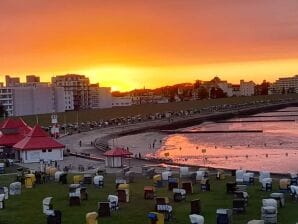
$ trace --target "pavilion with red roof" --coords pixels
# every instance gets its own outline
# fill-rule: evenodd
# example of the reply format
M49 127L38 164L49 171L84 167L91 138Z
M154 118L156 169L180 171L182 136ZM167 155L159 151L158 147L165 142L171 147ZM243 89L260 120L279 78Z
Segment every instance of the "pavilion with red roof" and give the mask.
M13 151L12 146L21 140L30 132L32 128L25 123L21 118L14 119L10 118L8 118L0 123L0 145L3 149L3 154L4 152L6 158L11 158L12 154L14 154L14 149Z
M126 150L122 148L114 148L104 153L104 156L106 156L106 166L115 168L122 167L123 167L123 158L125 158L133 154L127 150Z
M15 144L14 143L13 147L18 153L20 159L25 163L40 162L41 160L46 161L56 161L63 160L63 150L65 146L52 138L37 124L25 137Z

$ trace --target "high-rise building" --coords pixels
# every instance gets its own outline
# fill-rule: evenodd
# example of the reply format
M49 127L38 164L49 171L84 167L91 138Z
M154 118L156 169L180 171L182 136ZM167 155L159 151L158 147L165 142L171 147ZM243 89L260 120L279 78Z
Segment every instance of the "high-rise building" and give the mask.
M89 108L89 82L90 84L89 78L88 78L83 75L71 74L66 74L68 75L64 75L53 77L52 78L52 84L55 86L60 87L64 87L65 95L69 96L72 94L73 98L73 102L74 110L85 109Z
M50 113L65 112L65 102L64 89L61 87L12 87L13 103L13 116L18 116L33 115Z
M19 86L20 84L20 78L18 77L11 77L8 75L6 75L5 78L5 83L6 87L10 87Z
M4 86L0 87L0 105L2 105L4 109L7 113L8 116L13 116L13 95L12 90L11 88L3 87Z
M26 83L39 83L40 81L40 77L33 75L29 75L27 76L26 77Z

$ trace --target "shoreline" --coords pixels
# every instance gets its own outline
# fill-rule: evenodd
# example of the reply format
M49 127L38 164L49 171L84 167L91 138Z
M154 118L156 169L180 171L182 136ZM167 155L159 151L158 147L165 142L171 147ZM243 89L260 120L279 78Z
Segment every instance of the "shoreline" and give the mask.
M79 154L89 152L91 157L94 157L104 159L103 154L104 150L96 147L98 142L108 142L114 138L147 132L154 132L166 129L170 130L197 125L203 122L210 121L216 121L228 119L239 116L257 114L255 113L266 112L276 110L291 106L298 106L298 102L296 101L294 102L290 102L266 105L259 106L246 108L235 111L218 112L214 112L210 114L196 114L189 117L177 118L172 122L170 123L166 120L157 120L149 121L133 124L122 126L118 126L99 129L63 137L58 140L64 143L63 139L70 140L67 142L71 142L71 149L75 149L74 151ZM187 164L180 163L176 163L167 161L160 159L147 159L131 158L132 167L135 162L139 165L142 163L148 163L157 165L163 163L171 166L185 166ZM78 147L75 142L82 138L82 142L89 141L94 141L94 146L90 147L82 146L84 147ZM213 170L220 169L230 171L234 169L221 168L217 168L205 166ZM205 167L201 165L199 166L194 165L188 165L186 166L193 167ZM283 173L276 173L276 175L286 175ZM252 170L255 173L260 172Z

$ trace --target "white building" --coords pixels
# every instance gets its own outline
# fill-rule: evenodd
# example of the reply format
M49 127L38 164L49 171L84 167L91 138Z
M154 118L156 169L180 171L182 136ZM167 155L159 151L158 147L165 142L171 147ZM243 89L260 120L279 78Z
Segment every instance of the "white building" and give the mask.
M73 92L71 91L64 91L65 101L65 111L69 111L74 110L74 101Z
M70 96L71 93L68 92L72 92L73 101L73 105L75 110L84 109L88 109L89 107L89 86L90 82L88 78L83 75L71 74L66 74L68 75L64 75L53 77L52 78L52 85L59 87L64 87L65 93L65 95Z
M233 96L233 89L231 85L232 84L230 84L225 81L222 81L217 84L219 88L220 88L224 91L223 92L227 94L227 97L229 97Z
M232 91L232 96L236 96L237 97L241 96L240 91L240 85L236 84L235 85L231 85Z
M13 95L12 90L11 88L1 87L0 88L0 105L3 105L4 108L7 113L8 116L13 116Z
M211 92L210 92L212 88L219 88L229 97L233 96L233 89L231 85L227 81L223 80L216 76L212 80L203 82L201 85L202 86L206 88L209 93L209 98Z
M63 160L63 150L65 146L61 144L55 140L49 137L47 133L37 124L29 133L29 134L20 141L12 147L17 151L17 156L21 161L25 163L29 163L40 162L41 160L46 161L58 161Z
M168 98L161 96L151 94L153 95L148 95L134 96L130 97L132 98L132 104L136 105L145 104L158 104L167 103L169 102Z
M113 99L111 92L111 88L109 87L100 87L99 90L99 108L110 108L112 107Z
M99 108L111 108L112 106L113 100L110 87L99 87L99 84L91 84L89 87L90 92L89 93L89 102L90 108L94 108L92 109Z
M240 80L240 95L243 96L253 96L255 93L255 83L253 81L245 82L244 80Z
M296 76L284 78L280 78L270 86L269 90L269 94L274 94L291 93L298 93L298 75L294 75Z
M65 112L65 100L64 89L61 87L12 87L13 97L13 116L23 116L30 115L43 114L55 112Z
M115 97L111 98L113 99L112 103L112 107L128 106L130 106L134 103L132 103L132 98L130 97Z

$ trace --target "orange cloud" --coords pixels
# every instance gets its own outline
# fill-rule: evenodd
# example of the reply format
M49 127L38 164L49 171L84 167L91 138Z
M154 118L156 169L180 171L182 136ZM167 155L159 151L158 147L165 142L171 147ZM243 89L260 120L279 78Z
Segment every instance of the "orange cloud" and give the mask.
M118 0L103 1L99 0L55 0L49 1L29 0L25 2L16 0L0 1L0 73L2 77L6 74L19 75L34 74L41 75L44 80L49 80L51 75L79 72L90 76L92 81L114 86L119 89L129 89L146 86L151 87L184 81L191 81L198 78L203 79L218 74L234 82L241 78L262 79L274 80L279 74L288 75L298 72L293 63L298 59L298 35L296 10L298 3L294 0L285 1L281 0L253 0L249 1L229 0L225 1L169 0L158 1Z

